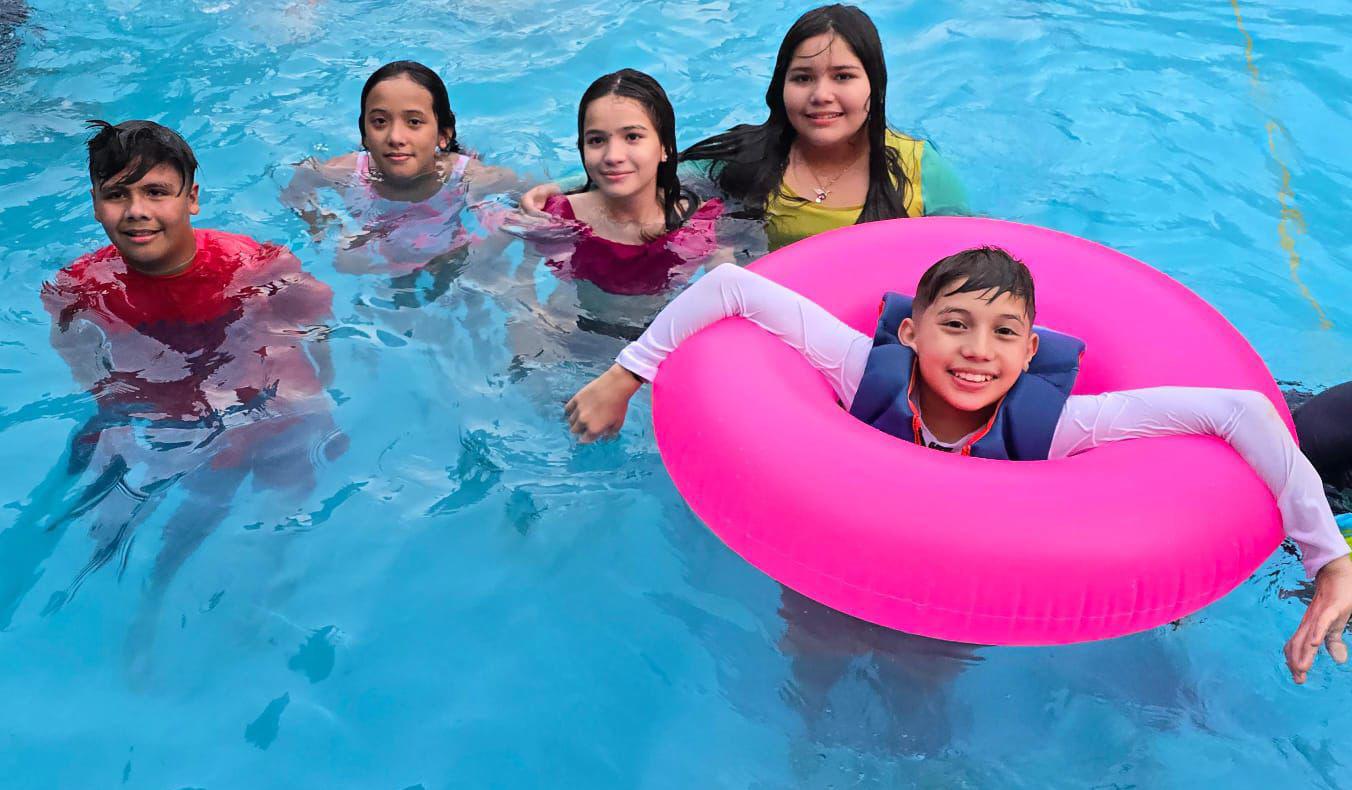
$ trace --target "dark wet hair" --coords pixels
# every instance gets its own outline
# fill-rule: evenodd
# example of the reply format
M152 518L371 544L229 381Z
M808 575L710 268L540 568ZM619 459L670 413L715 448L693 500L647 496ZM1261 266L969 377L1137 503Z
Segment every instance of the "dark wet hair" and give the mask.
M1001 248L987 246L965 250L940 260L928 269L919 280L912 306L912 317L918 317L939 297L974 292L978 293L989 292L988 303L1006 293L1024 302L1026 316L1030 324L1035 320L1035 300L1033 279L1026 265ZM946 289L961 280L961 284L951 290Z
M710 175L726 195L742 202L745 215L762 218L771 194L780 193L791 146L796 136L785 109L783 94L787 72L797 48L803 41L826 33L848 45L859 59L870 83L869 115L865 125L869 146L869 187L858 223L908 216L905 208L908 191L918 187L907 180L898 151L887 145L886 100L887 73L881 42L875 25L865 12L852 5L833 4L808 11L796 20L781 43L765 101L771 115L760 125L741 125L696 144L682 153L682 160L711 161Z
M361 92L358 122L360 139L365 140L366 101L371 91L380 82L401 76L405 76L428 91L432 99L432 107L439 131L448 137L449 143L441 150L456 153L462 152L456 136L456 119L451 109L447 89L441 78L429 67L415 61L401 60L385 64L379 68L368 78Z
M90 180L94 188L98 189L107 181L125 170L126 174L116 184L123 185L139 181L148 171L161 164L169 164L180 174L183 190L193 184L198 163L190 147L178 133L157 123L143 120L133 120L114 125L102 120L88 120L86 125L98 131L87 141Z
M1341 510L1352 509L1352 382L1345 382L1322 392L1294 410L1292 416L1299 437L1301 451L1307 457L1331 491L1327 491L1333 504Z
M0 76L5 75L13 65L21 43L18 29L28 20L30 12L27 3L22 0L0 0Z
M691 193L683 189L677 173L678 163L675 116L673 107L661 85L652 77L640 71L626 68L600 77L587 88L579 103L577 121L577 145L579 154L585 156L585 118L587 109L595 100L608 96L616 96L631 99L643 106L658 136L667 160L659 163L656 180L663 206L667 232L677 229L698 206L699 200ZM588 174L586 184L578 191L587 191L595 185Z

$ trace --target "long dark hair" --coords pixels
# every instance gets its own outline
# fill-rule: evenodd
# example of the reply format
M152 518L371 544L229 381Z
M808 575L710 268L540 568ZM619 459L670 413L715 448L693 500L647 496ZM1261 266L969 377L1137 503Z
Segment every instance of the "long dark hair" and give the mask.
M906 195L913 186L906 176L897 151L887 145L886 99L887 73L881 42L876 28L869 16L853 5L834 4L810 10L796 20L781 43L765 102L771 115L760 125L744 124L693 145L681 154L683 160L711 160L710 175L725 194L742 202L745 214L762 218L771 194L780 192L796 132L789 121L783 99L787 69L801 42L826 33L847 44L859 59L868 78L871 91L866 129L869 146L869 186L859 223L906 216Z
M432 107L439 132L447 136L449 143L441 149L447 152L461 153L461 149L456 137L456 119L451 109L447 89L441 78L429 67L415 61L401 60L383 65L370 76L364 85L361 94L358 122L361 139L365 137L365 118L367 98L374 87L382 81L400 76L405 76L428 91L432 98Z
M587 88L579 103L577 121L577 145L579 154L585 157L584 125L587 108L596 100L608 96L616 96L636 101L644 108L654 126L666 159L658 164L656 183L664 211L666 230L671 231L679 227L698 206L699 201L693 194L683 189L677 174L678 158L674 110L664 90L654 78L640 71L626 68L600 77ZM579 191L588 191L595 185L588 174L586 183Z

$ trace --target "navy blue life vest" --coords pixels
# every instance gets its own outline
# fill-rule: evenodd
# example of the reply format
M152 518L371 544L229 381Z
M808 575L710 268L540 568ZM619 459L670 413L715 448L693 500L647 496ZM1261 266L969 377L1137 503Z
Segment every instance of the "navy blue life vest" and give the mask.
M1084 343L1080 339L1038 327L1039 347L1029 366L1006 395L987 431L968 448L969 455L998 460L1046 460L1057 424L1078 373ZM912 298L889 292L884 298L871 352L850 411L851 415L887 433L907 441L915 441L916 431L909 396L915 353L899 341L898 332L902 320L911 315Z

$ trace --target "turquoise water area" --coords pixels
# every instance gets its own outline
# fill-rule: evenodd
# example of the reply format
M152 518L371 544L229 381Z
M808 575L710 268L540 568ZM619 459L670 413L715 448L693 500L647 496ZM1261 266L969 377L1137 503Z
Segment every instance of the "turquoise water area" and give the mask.
M1332 787L1349 783L1352 675L1322 660L1305 688L1289 683L1279 649L1302 615L1298 560L1280 551L1231 596L1176 625L1105 643L1042 649L962 649L862 627L790 597L722 546L679 499L658 458L643 395L618 442L581 448L566 433L559 404L606 365L622 340L542 320L513 304L491 261L471 268L420 307L386 277L338 272L332 235L315 239L278 198L297 161L352 151L360 83L385 60L418 58L447 78L462 140L488 161L537 179L575 171L574 102L595 75L628 65L657 75L676 103L682 145L738 122L757 121L779 37L810 3L688 0L662 2L213 0L74 2L41 0L12 34L0 30L0 67L0 470L0 787L291 788L671 788L1171 786ZM1341 213L1352 183L1346 144L1352 134L1352 12L1344 2L865 2L887 45L892 123L936 141L964 176L975 211L1081 234L1151 262L1204 296L1248 336L1278 378L1316 389L1347 378L1352 349L1352 227ZM332 417L350 443L341 454L313 441L314 489L293 501L244 485L152 606L147 584L170 514L195 494L171 484L106 564L76 582L100 543L86 517L47 527L47 516L89 480L59 485L72 431L95 411L51 346L38 288L67 261L106 242L89 207L83 120L148 117L183 131L201 159L202 225L291 245L311 272L334 288ZM1158 317L1108 302L1129 323ZM517 242L497 262L503 270L523 255Z

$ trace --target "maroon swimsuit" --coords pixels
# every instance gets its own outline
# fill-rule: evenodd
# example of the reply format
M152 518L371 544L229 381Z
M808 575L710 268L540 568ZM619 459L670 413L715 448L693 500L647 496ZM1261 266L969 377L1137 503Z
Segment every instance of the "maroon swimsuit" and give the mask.
M578 221L567 196L557 195L548 200L544 208L545 212L577 224L579 234L571 256L548 261L548 266L562 278L588 280L609 293L625 295L657 294L667 290L674 279L689 273L716 249L715 224L723 209L721 201L715 199L702 204L681 227L649 242L638 244L625 244L598 237L590 227Z

